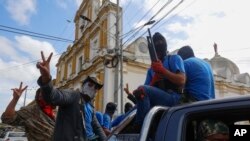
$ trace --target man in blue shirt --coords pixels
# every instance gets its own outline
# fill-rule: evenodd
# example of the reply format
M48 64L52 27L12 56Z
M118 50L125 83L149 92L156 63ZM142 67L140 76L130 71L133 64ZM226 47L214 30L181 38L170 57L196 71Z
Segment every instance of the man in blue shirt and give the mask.
M214 80L212 70L210 64L207 62L203 60L196 57L195 56L193 51L191 47L189 46L185 46L181 48L180 48L178 52L178 55L180 55L184 61L184 65L186 73L186 77L185 94L188 98L194 99L198 101L202 100L206 100L215 98Z
M111 127L115 127L115 126L119 125L120 122L125 118L127 114L133 107L134 106L130 103L128 101L125 105L124 112L126 113L119 115L121 116L116 117L111 123Z
M185 73L183 61L179 55L167 55L167 43L165 39L161 34L157 32L153 36L153 40L158 59L160 59L156 62L152 62L151 66L148 70L145 85L139 86L133 93L137 100L137 112L136 117L135 124L134 128L139 128L134 131L139 131L142 125L144 118L149 110L154 106L160 105L165 106L173 106L179 104L180 98L181 98L180 89L184 87L185 81Z
M111 102L110 102L108 103L107 104L105 109L105 113L103 115L103 128L106 135L109 135L111 132L111 124L112 118L116 110L117 106L115 103Z

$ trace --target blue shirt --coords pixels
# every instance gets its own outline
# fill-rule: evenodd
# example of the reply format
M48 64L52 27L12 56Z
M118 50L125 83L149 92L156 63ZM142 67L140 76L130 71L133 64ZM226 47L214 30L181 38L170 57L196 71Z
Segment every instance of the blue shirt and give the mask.
M96 112L96 117L100 125L103 126L103 114L100 112Z
M114 119L111 123L111 127L115 127L116 126L126 117L125 114L121 114L123 115L120 115Z
M136 109L137 109L137 108L136 104L132 109L125 113L120 115L121 116L116 117L116 119L114 119L111 123L111 127L114 127L120 124L120 122L126 118L130 113Z
M164 68L168 69L169 70L174 73L181 72L181 73L185 73L184 65L183 61L179 55L169 55L164 57L163 64ZM144 85L149 85L154 75L154 73L151 67L150 69L149 67L146 78Z
M201 59L194 57L184 60L184 64L186 72L186 80L185 91L192 96L197 100L206 100L215 98L214 81L212 70L210 65L205 61Z
M93 108L90 103L86 103L84 106L85 114L85 118L86 132L87 137L93 137L95 135L93 131L92 125L91 125L93 118Z
M105 113L103 116L103 127L107 128L107 129L111 130L111 119L109 115Z

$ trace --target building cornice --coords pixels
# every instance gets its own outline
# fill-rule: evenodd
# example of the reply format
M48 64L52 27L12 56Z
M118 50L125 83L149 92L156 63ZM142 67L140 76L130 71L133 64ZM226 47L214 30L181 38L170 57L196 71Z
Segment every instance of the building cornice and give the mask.
M80 82L83 80L79 80L83 77L81 76L85 76L89 75L94 72L97 73L105 70L103 69L105 68L103 68L99 66L103 65L103 59L105 58L101 57L96 58L93 62L92 65L85 70L82 70L76 74L76 78L75 76L74 78L69 80L64 80L67 82L63 85L59 86L59 88L69 88L69 86L74 84L76 82ZM95 70L97 71L92 71Z

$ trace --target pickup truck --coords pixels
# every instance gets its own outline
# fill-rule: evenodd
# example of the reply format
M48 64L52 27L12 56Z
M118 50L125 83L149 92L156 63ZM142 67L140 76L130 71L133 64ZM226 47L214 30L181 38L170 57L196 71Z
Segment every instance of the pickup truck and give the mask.
M242 96L235 98L228 98L202 101L186 104L181 105L173 107L165 107L157 106L152 108L145 117L143 125L140 134L132 133L126 133L126 128L133 125L131 124L134 120L136 112L136 109L129 113L125 119L116 127L112 131L111 135L106 139L109 141L197 141L197 131L199 122L205 119L214 119L219 120L223 122L229 126L242 125L249 125L250 115L250 96Z

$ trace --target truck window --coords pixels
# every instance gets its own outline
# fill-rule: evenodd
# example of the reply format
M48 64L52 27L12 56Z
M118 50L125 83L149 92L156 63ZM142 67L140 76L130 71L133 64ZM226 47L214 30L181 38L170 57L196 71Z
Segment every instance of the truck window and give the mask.
M242 108L238 109L217 109L205 110L201 112L198 112L190 114L187 116L186 121L184 121L185 124L183 129L185 134L185 139L184 137L183 141L197 141L198 139L198 134L199 128L198 130L200 123L204 120L209 119L213 120L220 121L223 123L230 129L231 126L236 125L250 125L250 121L249 123L250 117L250 108Z

